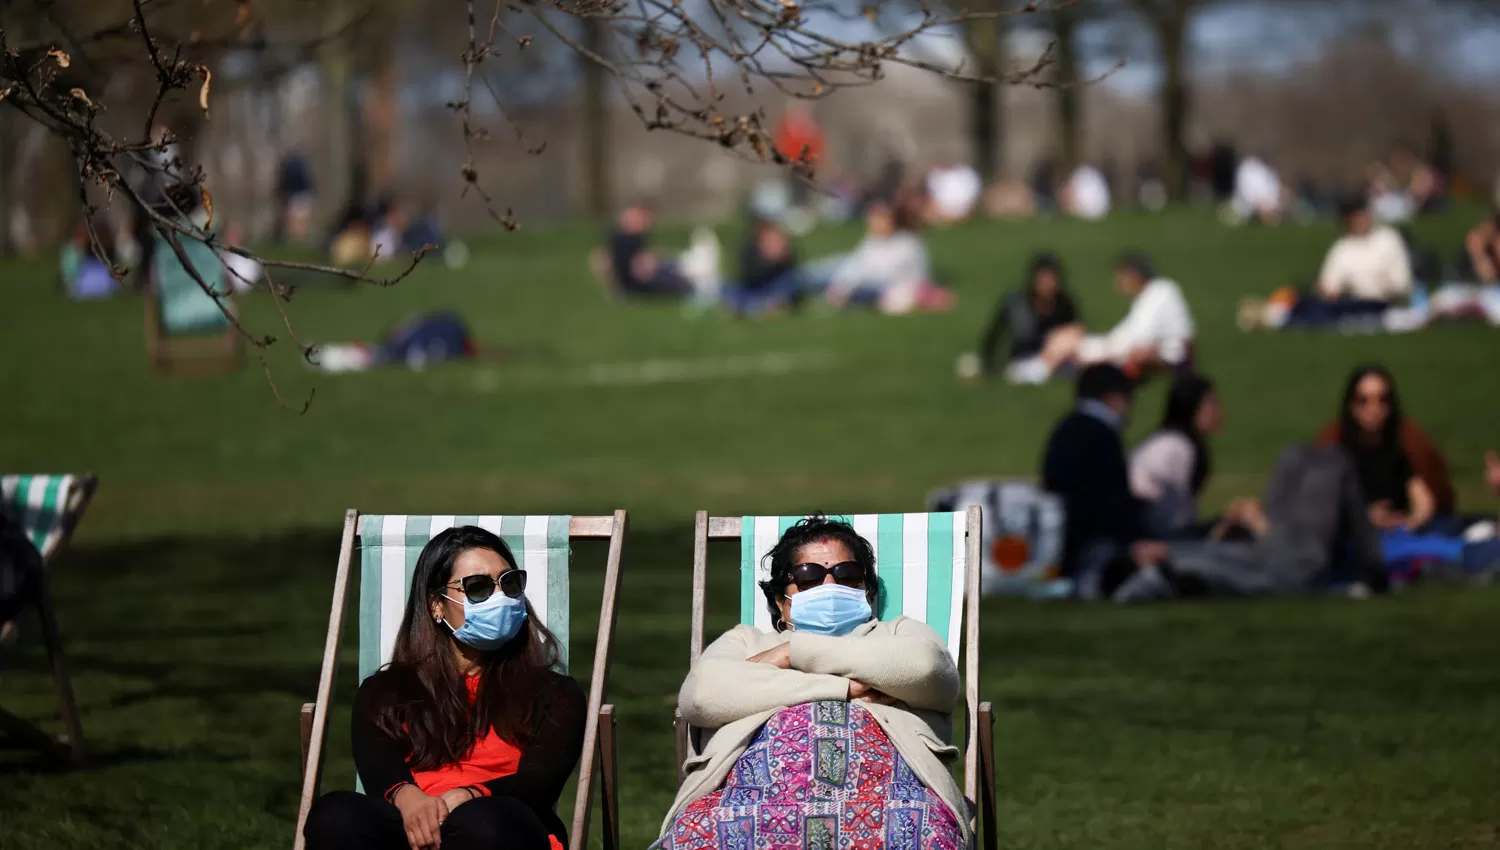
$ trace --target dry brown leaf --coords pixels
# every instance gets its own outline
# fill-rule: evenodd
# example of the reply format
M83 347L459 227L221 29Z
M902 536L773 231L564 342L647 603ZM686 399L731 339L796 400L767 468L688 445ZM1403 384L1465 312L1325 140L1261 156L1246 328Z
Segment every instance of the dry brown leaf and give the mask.
M199 185L202 205L207 217L204 227L205 232L211 229L213 220L213 204L211 195L206 186Z
M70 96L77 100L81 101L91 108L94 106L94 105L82 88L77 87L70 89Z
M211 71L206 67L200 65L198 70L203 77L203 83L200 89L199 98L199 104L202 111L204 112L205 120L209 120L209 107L208 103L209 99L211 80Z
M48 56L55 60L59 67L66 69L70 66L71 60L68 54L59 49L53 49L48 52Z

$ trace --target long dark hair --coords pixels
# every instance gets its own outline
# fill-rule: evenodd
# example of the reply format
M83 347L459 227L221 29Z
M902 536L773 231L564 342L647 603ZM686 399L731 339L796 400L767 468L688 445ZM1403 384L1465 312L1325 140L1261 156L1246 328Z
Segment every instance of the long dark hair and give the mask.
M1362 364L1352 371L1345 387L1339 412L1340 434L1341 444L1350 451L1367 451L1371 449L1394 450L1399 449L1399 436L1403 414L1394 378L1388 369L1380 364ZM1388 396L1387 419L1376 439L1372 441L1355 419L1351 409L1360 381L1371 375L1379 377L1385 382Z
M1060 257L1051 251L1040 251L1032 255L1028 263L1024 285L1024 289L1031 300L1035 301L1035 280L1042 271L1051 271L1058 281L1058 296L1062 295L1066 289L1066 275Z
M879 581L873 547L847 523L820 515L815 515L803 519L788 529L765 557L769 561L771 576L769 580L761 581L759 585L766 599L774 630L778 632L786 630L777 601L790 583L796 555L804 546L821 541L838 541L846 547L863 570L866 595L872 609L878 612Z
M1197 415L1205 400L1215 390L1212 382L1201 376L1188 374L1176 379L1169 390L1161 430L1180 433L1192 442L1194 450L1194 460L1192 474L1192 490L1195 495L1201 492L1212 473L1212 455L1206 439L1197 424Z
M388 736L409 743L408 763L413 770L429 770L460 761L491 728L501 738L522 747L539 724L542 707L537 701L549 674L560 661L557 639L540 622L527 602L528 620L516 637L499 649L480 654L477 664L479 681L476 697L471 708L467 682L454 657L452 630L432 617L431 602L442 595L462 597L461 592L447 587L456 557L469 550L486 549L495 552L514 568L518 565L508 545L496 534L473 525L448 529L433 537L419 556L390 665L376 675L383 678L386 686L377 693L374 709L376 726Z

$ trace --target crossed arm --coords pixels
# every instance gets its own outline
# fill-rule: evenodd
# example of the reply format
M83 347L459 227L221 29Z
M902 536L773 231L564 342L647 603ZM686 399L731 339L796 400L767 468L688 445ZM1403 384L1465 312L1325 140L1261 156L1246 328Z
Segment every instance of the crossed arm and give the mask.
M750 654L750 639L757 634L751 627L736 627L708 647L690 672L679 693L679 709L686 720L697 727L714 728L765 711L811 701L859 699L880 702L902 702L915 709L950 712L958 694L958 670L942 641L926 624L902 618L889 634L837 637L790 633L786 642L761 653Z

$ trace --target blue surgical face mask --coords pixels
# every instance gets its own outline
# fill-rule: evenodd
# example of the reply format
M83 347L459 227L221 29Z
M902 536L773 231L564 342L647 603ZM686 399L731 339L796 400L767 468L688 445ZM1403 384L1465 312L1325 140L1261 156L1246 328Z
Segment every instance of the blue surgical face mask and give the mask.
M864 589L834 584L822 584L790 596L790 622L795 631L813 634L839 636L847 634L861 624L871 619L872 611Z
M490 598L475 604L466 598L460 600L444 595L445 599L462 604L466 616L463 625L455 630L443 618L443 623L448 626L457 640L478 650L493 650L502 647L517 635L527 620L527 612L524 597L513 598L497 591Z

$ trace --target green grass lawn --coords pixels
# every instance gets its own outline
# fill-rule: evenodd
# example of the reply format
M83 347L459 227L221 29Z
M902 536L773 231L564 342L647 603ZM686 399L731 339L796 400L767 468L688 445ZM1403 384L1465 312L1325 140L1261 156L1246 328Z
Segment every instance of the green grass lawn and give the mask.
M1481 452L1500 441L1500 334L1480 327L1446 327L1403 338L1240 334L1232 324L1237 299L1313 273L1333 228L1227 230L1196 214L1078 223L978 224L931 235L936 262L961 292L961 309L946 316L807 315L757 324L604 301L586 272L584 231L522 232L480 242L463 273L428 267L391 290L307 288L291 304L299 333L313 340L363 340L414 309L459 307L484 341L514 350L512 362L328 377L305 372L285 344L271 358L276 383L294 401L316 390L306 416L279 409L258 366L217 380L167 380L146 372L138 300L70 305L52 291L46 264L8 265L0 282L0 470L96 470L101 490L54 584L93 762L64 772L19 749L0 749L0 848L240 848L289 844L299 790L297 708L314 695L343 509L429 513L631 513L611 695L620 711L625 843L645 847L673 795L671 710L687 661L691 513L918 510L928 489L968 476L1032 475L1044 433L1069 404L1069 389L961 384L951 368L1035 247L1062 252L1089 320L1110 323L1126 309L1107 282L1112 256L1125 247L1145 247L1186 289L1200 325L1199 358L1228 405L1209 502L1257 491L1282 445L1311 436L1333 413L1348 368L1378 358L1395 369L1407 406L1450 455L1466 510L1494 508L1480 484ZM1500 836L1500 591L1426 588L1366 603L1308 600L1131 608L985 602L982 697L996 702L1003 845L1015 848L1497 848ZM0 674L0 705L57 729L44 658L29 628L13 667ZM602 547L577 545L574 558L574 673L586 677L602 576ZM325 788L353 783L345 727L355 663L347 643ZM733 621L732 549L715 549L711 633ZM1465 223L1462 215L1421 225L1423 239L1452 251ZM1158 416L1163 386L1145 391L1132 433L1140 438ZM803 246L812 255L849 244L853 231L825 231ZM267 303L245 305L253 326L283 336Z

